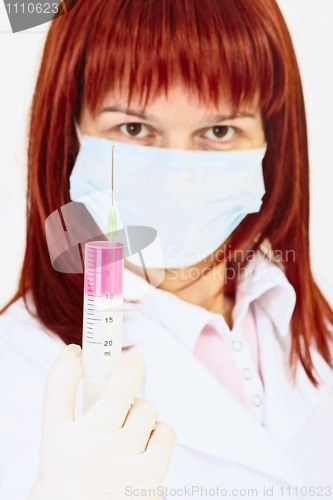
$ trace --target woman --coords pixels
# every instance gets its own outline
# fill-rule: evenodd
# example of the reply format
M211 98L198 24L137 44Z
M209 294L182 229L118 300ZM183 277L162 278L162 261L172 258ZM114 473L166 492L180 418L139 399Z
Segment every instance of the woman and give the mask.
M163 494L173 496L313 497L331 495L333 374L331 349L333 314L333 291L324 285L319 288L311 272L309 253L309 187L306 121L300 77L289 33L275 0L154 0L130 1L80 0L77 6L53 22L48 35L32 107L28 161L29 172L27 246L19 290L4 312L1 334L2 386L7 434L3 454L2 492L12 499L25 499L39 473L39 481L31 498L77 498L94 489L84 473L70 484L68 466L77 473L89 451L63 448L56 454L58 443L43 439L60 406L63 421L71 421L73 397L80 375L77 361L63 355L52 365L67 344L81 344L82 329L83 273L56 272L51 263L43 225L50 214L86 193L77 189L76 172L82 172L88 146L100 153L106 138L116 144L116 158L129 157L140 166L127 181L129 211L136 214L135 225L148 226L154 216L165 266L159 268L148 252L144 267L129 254L125 271L125 310L123 351L137 350L144 355L147 370L140 395L155 405L160 417L173 428L177 436L176 448L171 430L165 423L166 445L156 456L174 455L165 480ZM151 462L138 466L139 480L125 461L107 483L109 495L138 495L124 485L161 485L170 462L156 459L156 472ZM139 361L132 370L123 364L124 392L133 401L144 375ZM171 196L174 202L201 209L206 218L196 219L186 210L178 220L164 208ZM185 176L185 183L174 183L173 159L188 162L198 176ZM43 390L48 372L41 458L38 463ZM214 177L215 162L222 162L227 189ZM105 399L93 416L103 422L107 414ZM94 212L88 203L86 208L98 226L102 201ZM85 186L100 173L98 160L85 180ZM219 218L214 220L213 200L224 206ZM94 418L85 427L86 437L94 437ZM149 406L149 427L151 431L157 416ZM164 194L160 204L150 204L155 192ZM123 422L129 406L118 401ZM52 479L44 489L39 485L43 475ZM63 476L74 489L60 489ZM75 443L74 432L68 431L65 442ZM107 393L111 397L117 385L114 378ZM253 164L253 177L248 177L246 163ZM198 232L189 233L188 220ZM90 482L104 477L96 472ZM116 163L119 176L124 163ZM126 468L128 476L117 482ZM263 173L264 192L258 174ZM62 405L68 409L64 419ZM59 469L58 479L51 474Z

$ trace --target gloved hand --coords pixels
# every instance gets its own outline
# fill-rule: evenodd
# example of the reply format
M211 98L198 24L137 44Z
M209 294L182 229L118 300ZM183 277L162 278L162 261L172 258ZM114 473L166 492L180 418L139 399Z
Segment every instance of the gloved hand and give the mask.
M138 352L134 352L119 361L105 386L100 398L81 418L75 420L75 403L78 384L82 374L82 352L79 346L72 344L65 348L54 364L48 376L44 392L42 426L42 435L38 476L27 500L116 500L134 497L133 490L137 487L136 497L144 496L155 499L161 497L162 485L172 457L176 439L175 432L169 424L160 421L155 423L158 413L153 404L147 400L134 397L141 391L141 383L145 374L144 356ZM155 494L149 494L149 489L155 489Z

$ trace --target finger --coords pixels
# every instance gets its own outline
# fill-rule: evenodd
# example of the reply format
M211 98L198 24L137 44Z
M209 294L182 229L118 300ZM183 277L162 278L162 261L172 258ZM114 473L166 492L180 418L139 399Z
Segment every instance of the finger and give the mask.
M82 445L85 455L90 457L91 461L98 460L105 460L112 457L129 456L133 456L138 455L144 452L151 433L154 427L158 414L154 405L149 401L142 398L136 398L128 414L123 427L116 432L84 441ZM83 452L79 450L79 454Z
M141 384L146 371L143 355L136 351L126 357L122 358L113 370L107 382L99 399L82 417L82 423L84 422L91 427L90 434L91 438L118 431L122 426L136 395L140 392L142 388Z
M75 420L75 406L77 389L82 373L82 351L79 345L73 344L66 346L63 352L57 359L53 365L48 375L44 391L43 402L42 425L42 432L44 433L55 428L65 422L71 422Z
M143 398L135 398L133 403L128 413L122 428L110 435L109 436L112 443L113 450L118 449L118 456L124 456L129 455L133 456L143 453L145 450L152 431L155 427L155 423L159 413L153 403ZM110 456L110 450L105 449L106 452L104 456ZM113 451L111 456L117 456Z
M87 481L92 478L100 477L98 482L100 489L106 491L110 488L119 488L130 485L132 486L162 484L164 480L170 464L176 441L176 435L172 427L164 422L156 422L156 427L152 434L147 447L147 451L141 454L133 456L125 456L111 457L103 460L97 459L91 459L84 472L84 476Z
M125 420L123 428L118 431L118 433L126 434L129 440L132 444L132 450L131 455L135 455L144 452L152 431L155 427L155 423L158 416L158 411L153 403L143 398L136 398Z
M177 438L175 431L170 425L159 420L156 424L155 429L152 433L147 446L146 451L142 456L147 463L147 466L152 467L155 472L155 482L163 482L172 458Z

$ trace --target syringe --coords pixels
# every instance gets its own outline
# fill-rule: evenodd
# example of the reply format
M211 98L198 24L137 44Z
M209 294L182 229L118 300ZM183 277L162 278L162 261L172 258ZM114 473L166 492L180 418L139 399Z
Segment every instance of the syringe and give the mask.
M83 402L82 415L86 412L98 399L113 368L121 358L122 350L123 295L124 245L116 241L117 231L117 221L116 212L113 206L113 164L114 156L112 147L112 206L109 213L108 228L109 241L93 241L85 244L84 298L82 357L83 369Z

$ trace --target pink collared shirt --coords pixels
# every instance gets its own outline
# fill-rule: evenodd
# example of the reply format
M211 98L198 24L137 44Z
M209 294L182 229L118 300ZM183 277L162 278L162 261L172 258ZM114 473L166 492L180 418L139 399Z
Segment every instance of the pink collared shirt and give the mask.
M194 355L252 414L253 409L249 402L244 389L244 378L247 379L252 376L250 368L245 370L242 374L239 370L225 338L222 333L213 325L208 323L203 328L195 344ZM250 304L246 314L241 322L241 326L243 341L248 344L256 371L262 380L260 369L259 356L259 347L257 335L257 330L253 310ZM236 302L245 294L241 291L237 289L236 298ZM224 326L227 330L227 325Z

